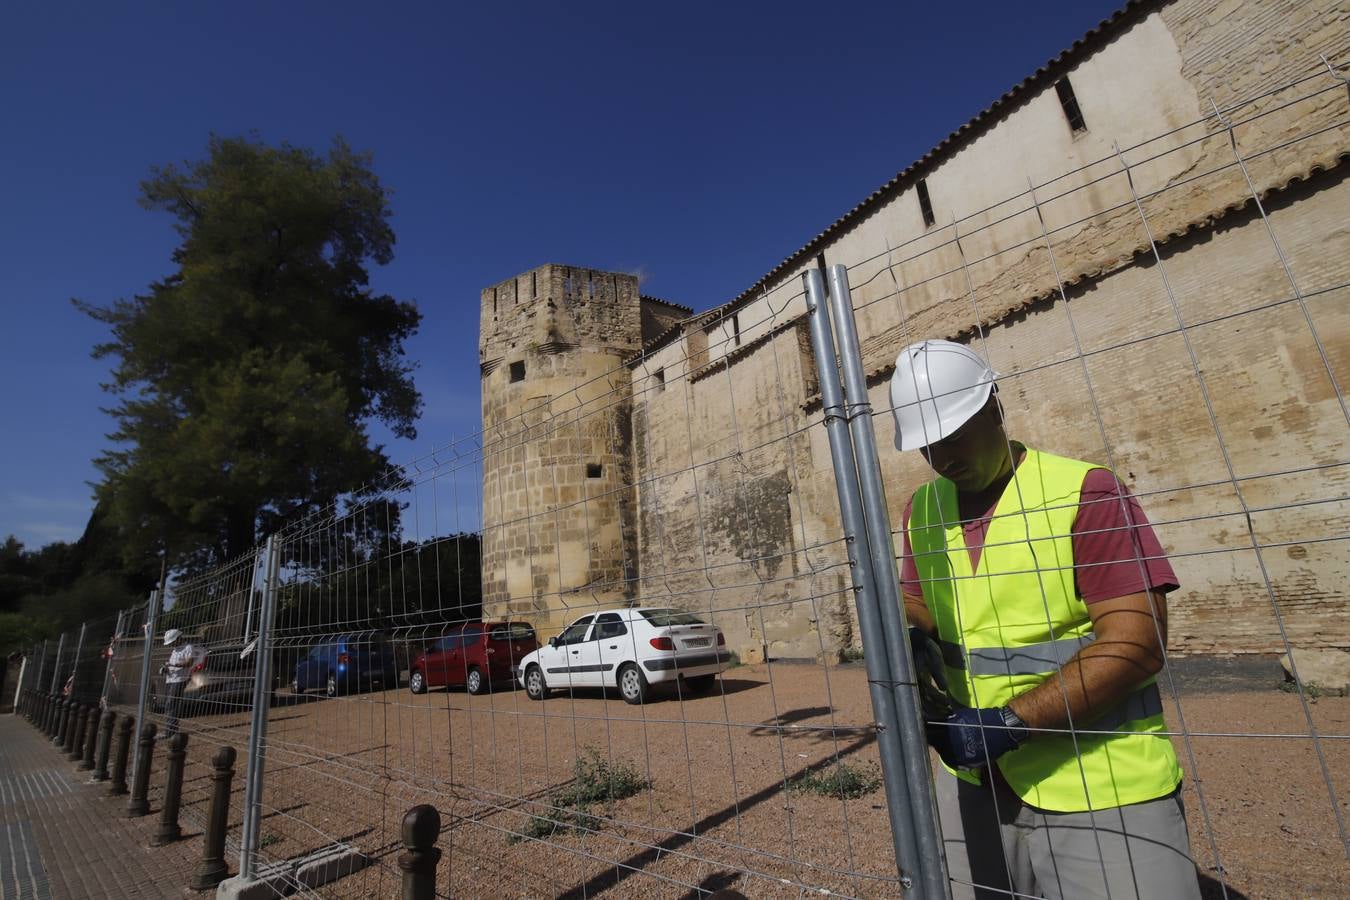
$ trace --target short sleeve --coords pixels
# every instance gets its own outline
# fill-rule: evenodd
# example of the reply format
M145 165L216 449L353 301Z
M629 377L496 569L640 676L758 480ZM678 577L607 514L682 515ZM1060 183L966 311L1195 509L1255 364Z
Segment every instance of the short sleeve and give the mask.
M906 503L901 522L901 565L900 578L902 595L917 597L923 597L922 587L910 544L908 532L908 524L910 519L912 504L912 499Z
M1072 531L1076 583L1079 594L1086 604L1136 594L1151 589L1166 593L1179 587L1178 579L1138 501L1112 472L1105 469L1093 469L1085 476L1080 495L1079 509Z

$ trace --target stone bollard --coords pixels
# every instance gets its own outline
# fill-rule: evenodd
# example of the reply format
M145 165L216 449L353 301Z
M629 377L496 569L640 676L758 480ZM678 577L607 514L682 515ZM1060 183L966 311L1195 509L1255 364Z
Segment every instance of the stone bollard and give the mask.
M108 793L112 796L123 795L128 793L126 774L131 744L131 737L134 726L134 718L128 715L123 717L119 725L118 736L118 743L111 776L111 782Z
M193 890L202 891L214 888L228 875L228 869L224 856L224 843L228 823L230 795L236 757L236 749L228 745L220 748L212 759L213 771L211 777L213 784L213 792L208 814L202 859L190 884Z
M410 809L403 820L401 835L405 850L396 860L402 872L402 900L434 900L436 885L436 867L442 853L435 845L439 835L441 822L437 809L429 804L421 804Z
M152 846L160 846L178 840L182 835L178 820L181 803L182 786L188 737L185 732L179 732L170 737L167 761L167 774L164 800L158 828L152 841Z
M133 776L132 792L128 805L128 815L134 817L147 815L150 810L148 799L148 788L157 727L154 723L148 723L141 729L139 741L139 751Z
M89 719L83 751L83 757L77 769L83 771L88 771L94 769L97 740L99 733L99 725L102 715L97 706L90 706Z
M101 717L101 726L98 733L99 738L93 777L95 781L107 781L109 777L108 766L113 726L117 715L111 710L106 710Z
M84 746L87 734L90 717L90 707L85 704L78 704L75 722L76 726L67 743L68 747L67 756L72 761L79 761L84 756Z

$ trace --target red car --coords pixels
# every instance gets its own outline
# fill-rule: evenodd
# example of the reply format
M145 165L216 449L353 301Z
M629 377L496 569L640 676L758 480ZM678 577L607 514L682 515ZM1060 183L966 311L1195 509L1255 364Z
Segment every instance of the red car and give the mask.
M538 644L533 627L523 622L484 622L462 624L428 645L425 651L411 662L408 687L415 694L423 693L431 686L465 686L470 694L485 694L493 683L514 682L515 670L521 658L537 649Z

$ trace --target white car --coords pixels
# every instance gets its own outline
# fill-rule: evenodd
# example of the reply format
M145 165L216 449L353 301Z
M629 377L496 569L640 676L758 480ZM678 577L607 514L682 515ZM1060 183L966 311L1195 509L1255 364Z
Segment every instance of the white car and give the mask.
M638 607L596 612L577 619L544 646L521 658L517 676L531 699L542 700L551 689L588 688L617 688L624 701L638 705L646 699L650 685L682 681L682 693L698 694L710 691L731 659L721 630L688 612L679 609Z

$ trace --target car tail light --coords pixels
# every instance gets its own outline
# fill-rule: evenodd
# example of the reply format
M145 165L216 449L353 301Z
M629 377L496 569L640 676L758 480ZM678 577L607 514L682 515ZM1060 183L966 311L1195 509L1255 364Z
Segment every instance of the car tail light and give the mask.
M726 644L724 634L719 631L717 637L717 646L723 646Z
M338 663L342 665L348 664L350 660L348 653L342 653L338 655Z
M650 639L649 643L654 648L658 650L669 651L674 650L674 644L671 638L667 637L656 637Z

